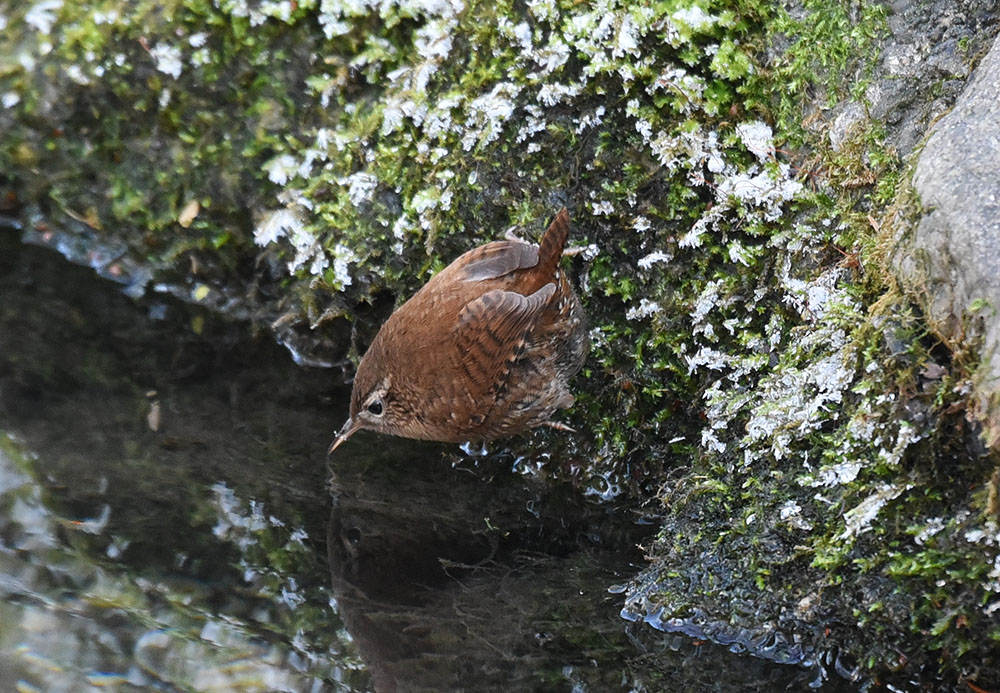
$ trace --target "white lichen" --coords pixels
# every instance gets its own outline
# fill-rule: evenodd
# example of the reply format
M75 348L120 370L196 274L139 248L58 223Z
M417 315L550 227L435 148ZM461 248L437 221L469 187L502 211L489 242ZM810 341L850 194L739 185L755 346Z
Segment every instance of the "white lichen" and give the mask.
M884 483L879 485L876 491L862 501L858 505L844 513L845 529L837 538L839 540L852 539L862 533L871 529L871 524L885 505L913 487L913 484L888 484Z
M723 280L715 280L707 283L698 297L695 302L694 308L690 314L692 329L692 333L696 334L704 328L704 321L709 312L718 304L720 289L723 284Z
M349 248L341 244L337 244L334 249L334 257L333 266L334 280L339 286L344 287L349 286L352 282L352 278L349 269L349 264L356 262L357 258L356 254Z
M657 303L646 298L641 298L638 306L628 308L626 312L626 318L629 320L636 320L646 318L656 314L662 312L662 307Z
M717 20L714 16L707 14L699 5L694 5L688 8L675 11L671 16L672 21L681 23L694 30L702 33L706 32L712 28Z
M283 185L288 182L290 178L298 173L299 164L295 158L289 154L282 154L265 163L264 167L270 181L278 185Z
M648 270L655 264L660 263L665 264L670 262L674 258L671 254L661 251L654 251L641 258L637 262L637 266L643 270Z
M51 34L52 28L56 21L58 12L63 8L63 0L43 0L32 5L24 15L24 22L36 28L41 34L46 35Z
M150 55L154 60L156 65L156 69L176 79L180 77L183 68L182 53L179 47L168 44L158 44L149 50Z
M641 215L634 218L633 223L633 229L637 232L642 233L651 228L651 223L645 216L641 216Z
M762 163L767 163L774 160L773 132L769 126L761 121L754 121L749 123L742 123L736 126L736 131L745 147Z
M618 33L612 53L612 57L620 58L626 55L639 56L639 41L640 37L638 28L630 15L625 15L622 19L618 29Z
M891 450L884 449L880 451L879 456L881 462L889 466L898 466L907 448L923 438L918 427L905 420L899 422L899 428L897 438L893 447Z
M469 104L465 124L466 130L461 142L464 151L470 151L475 145L484 146L498 139L503 126L514 112L516 105L514 100L521 88L512 82L500 82L488 93L478 97Z
M614 213L614 205L609 201L603 200L598 202L592 203L592 213L597 216L604 215L610 215Z
M914 537L914 542L919 545L925 545L929 539L942 531L945 527L944 519L941 517L934 517L928 519L926 523Z
M812 529L813 525L806 519L802 515L802 507L794 500L787 500L779 509L779 520L794 528L807 531Z
M759 172L755 174L741 172L726 176L718 177L716 181L716 195L721 204L731 197L743 203L748 203L761 209L765 220L772 221L780 217L783 204L792 199L802 190L802 184L788 177L789 169L787 163L778 166L778 175L774 176L769 170Z
M292 206L279 209L261 212L253 233L255 243L263 247L283 241L290 243L295 252L294 257L287 264L289 273L293 273L308 263L310 275L320 275L330 262L316 235L306 227L303 211ZM354 254L346 248L339 246L335 257L342 261L343 272L338 274L337 279L342 287L351 283L350 275L346 272L346 263L354 260Z
M815 487L825 486L830 487L846 484L855 480L862 468L860 460L845 460L823 467L815 473L811 473L803 478L800 483L806 486Z
M538 102L546 107L552 107L563 102L569 102L581 92L583 88L583 83L564 84L552 82L543 84L539 89L536 98Z
M556 19L559 15L559 11L556 0L528 0L527 6L532 15L538 20L543 21Z
M263 212L253 232L255 244L262 246L266 246L276 242L285 236L296 227L303 223L301 217L291 209L285 208Z
M371 198L378 185L378 180L374 175L364 172L357 172L344 179L343 184L347 186L349 199L354 206L357 207L371 200Z
M688 373L693 373L700 368L704 368L714 371L724 370L731 361L730 357L725 353L717 349L706 346L704 346L691 356L685 357L688 367Z

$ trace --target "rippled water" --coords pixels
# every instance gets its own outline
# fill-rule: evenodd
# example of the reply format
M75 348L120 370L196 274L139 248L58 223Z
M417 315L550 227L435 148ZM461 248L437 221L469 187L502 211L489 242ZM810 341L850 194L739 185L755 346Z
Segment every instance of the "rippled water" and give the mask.
M568 488L546 488L530 470L543 462L360 434L328 464L324 453L345 412L348 392L335 371L301 368L268 338L167 298L129 299L115 286L43 249L21 246L13 232L0 229L0 633L0 690L413 691L455 690L680 691L804 690L816 673L746 657L620 618L624 595L608 587L624 582L641 568L639 544L651 531L622 510L583 498Z

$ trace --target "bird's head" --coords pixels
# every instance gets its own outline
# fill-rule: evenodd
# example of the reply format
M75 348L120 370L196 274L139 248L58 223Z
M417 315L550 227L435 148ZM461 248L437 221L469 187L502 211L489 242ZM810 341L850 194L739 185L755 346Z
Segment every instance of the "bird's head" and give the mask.
M330 454L357 431L364 429L394 435L406 435L409 428L407 413L410 409L405 407L397 392L393 387L393 379L386 369L382 367L383 360L378 357L377 343L364 357L358 368L353 385L350 409L350 417L341 428L327 452Z

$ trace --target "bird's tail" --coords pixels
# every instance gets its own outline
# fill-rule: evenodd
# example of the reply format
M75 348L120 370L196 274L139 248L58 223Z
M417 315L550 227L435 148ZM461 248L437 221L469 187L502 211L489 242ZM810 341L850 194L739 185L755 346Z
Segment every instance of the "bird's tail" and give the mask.
M558 212L543 236L539 245L538 258L539 276L548 277L555 273L559 265L569 235L570 221L568 210L564 207Z

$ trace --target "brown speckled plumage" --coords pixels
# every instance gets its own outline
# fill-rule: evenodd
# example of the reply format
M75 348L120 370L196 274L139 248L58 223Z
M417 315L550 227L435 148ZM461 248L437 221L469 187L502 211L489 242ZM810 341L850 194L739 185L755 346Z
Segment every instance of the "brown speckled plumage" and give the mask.
M351 417L331 446L331 452L357 430L368 429L405 437L454 442L491 439L517 433L544 424L561 427L548 421L555 411L573 404L567 381L582 367L588 348L586 319L579 302L559 263L569 235L569 214L565 208L558 213L538 246L512 239L488 243L465 253L434 277L390 316L375 338L358 367L351 398Z

